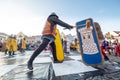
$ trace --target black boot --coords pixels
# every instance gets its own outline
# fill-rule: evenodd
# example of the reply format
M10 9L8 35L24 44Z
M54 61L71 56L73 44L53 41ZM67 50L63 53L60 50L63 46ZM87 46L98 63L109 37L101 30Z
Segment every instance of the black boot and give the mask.
M9 56L11 56L11 51L9 51Z
M64 61L57 61L59 60L55 61L54 59L54 63L62 63Z
M5 50L5 55L7 55L7 50Z
M13 50L13 55L15 55L15 52Z
M110 59L106 56L105 57L104 59L106 60L106 61Z
M29 70L33 70L33 66L32 63L28 62L27 66Z

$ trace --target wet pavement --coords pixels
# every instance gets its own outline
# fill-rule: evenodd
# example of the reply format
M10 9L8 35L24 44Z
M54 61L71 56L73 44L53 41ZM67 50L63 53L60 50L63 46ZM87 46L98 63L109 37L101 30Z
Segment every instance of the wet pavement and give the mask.
M118 56L114 56L114 54L108 56L110 59L110 61L105 61L103 65L96 66L92 67L93 66L87 66L82 63L82 60L80 54L76 52L72 52L69 54L65 54L65 61L62 63L53 63L52 60L52 56L50 52L49 51L45 52L44 51L34 60L34 64L33 67L34 67L33 71L28 70L27 67L27 62L29 58L33 52L34 51L27 51L23 54L16 52L16 55L14 57L10 57L2 52L0 52L0 80L120 80L120 57Z

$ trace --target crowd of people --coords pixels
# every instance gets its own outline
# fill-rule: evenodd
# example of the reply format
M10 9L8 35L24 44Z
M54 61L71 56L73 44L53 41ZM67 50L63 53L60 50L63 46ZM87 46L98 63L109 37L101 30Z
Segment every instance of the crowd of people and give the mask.
M105 54L108 53L110 55L120 56L120 42L119 44L118 39L114 39L114 41L113 42L109 41L107 40L109 39L104 39L101 44L100 46L102 54L103 54L105 60L109 60L108 56Z
M109 55L119 56L120 58L120 44L118 40L119 39L113 39L109 40L105 37L104 37L99 44L100 45L100 49L103 56L104 60L109 60L108 54ZM78 48L80 48L79 45L78 40L79 39L75 38L74 43L70 43L70 42L65 36L63 39L63 48L65 53L69 53L72 49L72 51L76 51L77 49L78 53L80 49Z
M28 69L32 70L33 68L33 62L36 57L44 50L45 50L48 45L50 45L52 49L53 59L54 57L53 61L54 60L53 62L59 62L56 57L56 46L54 40L55 42L56 31L55 33L56 28L56 25L59 25L68 29L72 29L76 27L77 26L72 26L60 20L58 16L54 13L50 14L52 15L49 15L46 21L42 34L42 43L35 49L33 50L35 50L28 61L28 65L27 63ZM106 54L106 53L110 53L108 54L110 55L114 53L116 57L117 55L120 56L120 42L119 44L118 39L116 39L112 42L107 40L103 35L101 31L100 25L96 22L94 22L95 26L95 29L97 33L98 39L98 40L102 54L105 60L109 60L109 58ZM21 39L20 42L21 43L18 43L15 36L10 36L2 43L0 43L1 52L2 51L3 51L10 56L11 56L15 55L15 52L19 50L22 53L24 53L27 45L26 46L26 42L25 38ZM77 38L74 40L74 44L72 44L70 45L69 41L65 35L64 38L62 42L64 51L65 53L69 53L70 52L70 48L74 50L78 49L79 51L79 44Z
M26 48L26 42L25 38L21 39L19 43L17 42L16 37L17 36L10 36L5 40L2 42L4 43L0 42L1 47L1 51L6 53L4 54L7 55L11 56L15 55L15 52L19 50L21 53L24 53Z

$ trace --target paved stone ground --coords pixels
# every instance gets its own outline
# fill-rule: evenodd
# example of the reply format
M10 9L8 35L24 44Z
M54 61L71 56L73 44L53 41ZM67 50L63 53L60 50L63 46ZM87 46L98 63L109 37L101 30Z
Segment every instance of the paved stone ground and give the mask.
M75 52L71 52L70 54L66 54L65 57L65 61L63 63L57 64L52 63L52 57L50 53L48 52L43 52L35 59L34 64L34 69L33 71L29 71L26 66L26 64L30 56L33 52L29 51L28 51L24 54L20 54L19 52L15 53L18 54L13 57L9 57L5 55L3 54L5 53L0 52L0 80L120 80L120 57L118 56L114 56L114 54L110 55L107 54L110 59L109 61L105 61L103 65L100 65L95 67L87 66L83 64L79 53Z

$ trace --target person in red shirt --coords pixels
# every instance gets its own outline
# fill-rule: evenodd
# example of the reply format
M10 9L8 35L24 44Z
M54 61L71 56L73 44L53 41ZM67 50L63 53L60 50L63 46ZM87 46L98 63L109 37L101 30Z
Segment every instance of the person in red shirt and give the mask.
M115 54L119 56L120 56L120 43L117 43L116 47L115 45Z
M109 49L106 48L109 46L108 40L107 42L106 39L104 39L100 46L101 51L103 56L105 60L109 60L108 56L106 55L105 51Z

